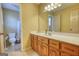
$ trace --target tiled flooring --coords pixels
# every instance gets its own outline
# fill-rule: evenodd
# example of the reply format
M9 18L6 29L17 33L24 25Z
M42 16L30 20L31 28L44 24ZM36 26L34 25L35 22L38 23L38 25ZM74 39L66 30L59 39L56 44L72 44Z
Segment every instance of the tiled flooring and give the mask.
M7 52L14 51L20 51L21 49L21 45L20 44L16 44L13 46L7 47L5 51Z
M29 50L28 50L25 52L18 51L8 52L8 56L40 56L38 54L31 49Z
M38 54L31 49L27 50L26 52L22 52L21 49L21 48L20 44L16 44L16 45L12 47L13 46L8 47L5 51L6 54L8 54L8 56L38 56Z

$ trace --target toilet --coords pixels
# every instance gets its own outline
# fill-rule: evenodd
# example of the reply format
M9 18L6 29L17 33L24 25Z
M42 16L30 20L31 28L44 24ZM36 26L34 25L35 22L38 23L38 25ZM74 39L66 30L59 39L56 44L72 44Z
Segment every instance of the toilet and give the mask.
M10 33L8 34L9 40L9 41L11 44L11 46L14 46L15 45L16 37L15 39L16 35L15 33Z

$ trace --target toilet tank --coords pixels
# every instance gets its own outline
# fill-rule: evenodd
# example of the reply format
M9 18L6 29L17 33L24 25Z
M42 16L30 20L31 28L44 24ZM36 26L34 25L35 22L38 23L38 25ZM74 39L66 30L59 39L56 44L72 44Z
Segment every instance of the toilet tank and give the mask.
M15 38L16 34L14 33L10 33L8 34L9 38Z

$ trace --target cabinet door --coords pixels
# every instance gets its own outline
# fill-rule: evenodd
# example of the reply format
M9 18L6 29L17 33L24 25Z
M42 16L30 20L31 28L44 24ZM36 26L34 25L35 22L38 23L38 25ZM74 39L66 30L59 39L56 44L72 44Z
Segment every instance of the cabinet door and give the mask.
M47 46L44 42L43 44L42 42L41 49L42 56L48 56L48 44Z
M42 48L41 50L41 41L38 40L38 49L37 53L40 55L42 55L41 52Z
M59 51L55 49L56 48L49 47L49 56L59 56Z

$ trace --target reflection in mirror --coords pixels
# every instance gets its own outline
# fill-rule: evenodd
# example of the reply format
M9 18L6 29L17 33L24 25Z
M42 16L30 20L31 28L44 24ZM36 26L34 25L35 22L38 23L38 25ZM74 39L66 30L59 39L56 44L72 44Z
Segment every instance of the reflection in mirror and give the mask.
M48 12L48 16L46 16L48 19L48 26L47 24L48 28L49 31L61 32L74 33L79 33L79 4L75 3L62 3L60 7L54 8L51 6L54 4L49 3L49 4L45 4L44 8L45 6L44 10L45 8L46 12L44 12L44 14ZM48 6L49 6L50 5L50 7L45 7ZM54 6L56 5L55 3ZM49 9L50 9L50 10L49 11Z
M49 16L48 17L48 31L51 31L60 32L60 16L57 16L51 15Z

